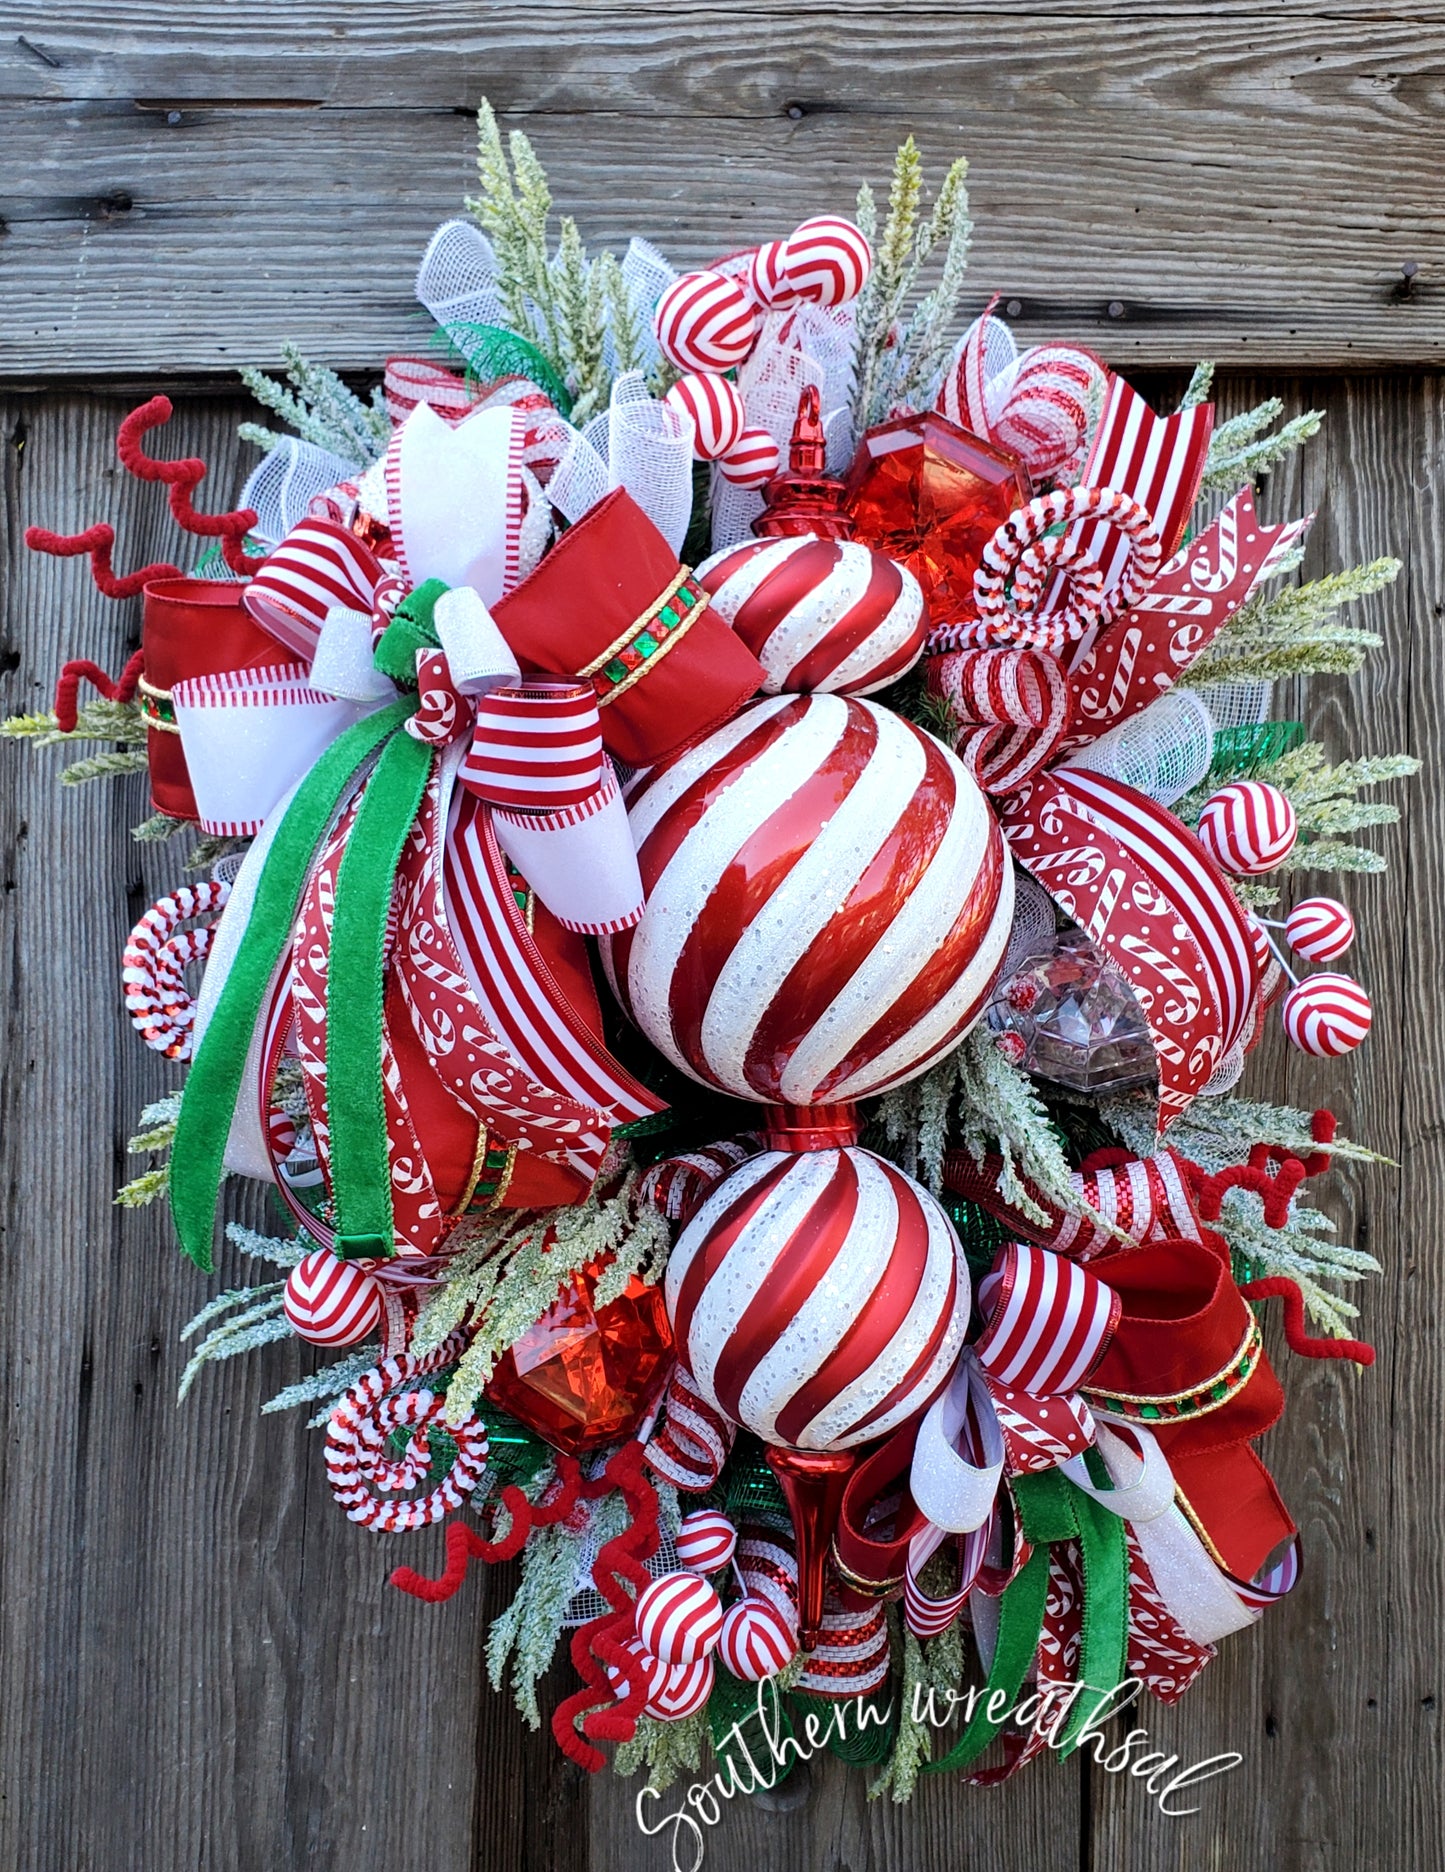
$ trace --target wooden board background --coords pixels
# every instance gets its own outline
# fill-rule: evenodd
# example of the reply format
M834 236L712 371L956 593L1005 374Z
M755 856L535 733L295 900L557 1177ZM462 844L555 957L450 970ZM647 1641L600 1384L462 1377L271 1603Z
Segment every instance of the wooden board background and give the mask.
M155 498L120 476L110 444L132 388L166 387L178 404L167 447L209 459L213 501L230 498L248 464L226 371L294 336L327 361L360 368L424 331L408 304L408 267L469 183L469 113L482 89L536 137L561 203L599 243L644 230L685 261L850 197L912 127L934 163L969 152L980 225L974 281L1019 297L1022 338L1069 332L1167 390L1197 353L1226 360L1226 410L1269 392L1328 411L1325 435L1264 490L1271 515L1320 505L1307 572L1393 549L1406 569L1367 613L1390 647L1361 678L1310 685L1310 719L1335 753L1407 747L1430 763L1385 842L1392 870L1344 890L1364 924L1357 964L1376 1001L1375 1036L1354 1060L1327 1073L1272 1045L1250 1073L1257 1092L1319 1102L1401 1165L1335 1178L1328 1206L1387 1270L1363 1295L1363 1332L1381 1351L1371 1374L1281 1358L1291 1409L1265 1450L1305 1533L1306 1577L1258 1633L1233 1639L1184 1705L1147 1718L1158 1743L1192 1760L1235 1748L1244 1765L1203 1789L1197 1817L1162 1820L1141 1789L1080 1766L1041 1765L995 1794L930 1783L910 1810L870 1803L835 1763L815 1771L802 1809L733 1811L708 1844L711 1867L1186 1872L1218 1867L1439 1872L1442 1854L1439 1647L1445 1519L1437 1448L1445 1130L1438 978L1445 808L1445 494L1445 199L1440 188L1445 9L1377 5L1040 3L1025 8L355 4L322 16L279 0L212 11L120 2L0 8L0 449L0 710L42 707L65 654L121 665L137 619L97 599L78 568L24 554L23 526L116 520L124 566L177 548ZM394 1549L351 1528L329 1502L316 1438L256 1407L307 1363L290 1345L211 1374L177 1412L178 1328L212 1288L176 1258L164 1218L111 1206L136 1114L172 1075L121 1030L114 962L133 916L177 875L178 854L132 844L142 785L59 791L59 757L0 747L0 1191L0 1864L41 1872L339 1867L354 1872L663 1867L665 1849L636 1832L628 1787L584 1780L485 1686L478 1655L486 1615L512 1588L505 1573L430 1611L384 1587ZM1401 261L1419 263L1412 296L1397 297ZM441 1543L419 1536L407 1557L437 1562Z

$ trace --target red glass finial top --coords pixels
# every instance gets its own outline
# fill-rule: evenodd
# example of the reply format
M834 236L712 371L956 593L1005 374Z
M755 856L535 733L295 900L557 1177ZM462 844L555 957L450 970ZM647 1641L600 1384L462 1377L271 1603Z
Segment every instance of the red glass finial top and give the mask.
M842 482L825 474L827 448L818 386L809 385L802 391L790 440L788 468L768 483L764 492L765 510L753 524L753 532L760 537L793 537L807 535L842 540L851 537L851 525L842 511Z

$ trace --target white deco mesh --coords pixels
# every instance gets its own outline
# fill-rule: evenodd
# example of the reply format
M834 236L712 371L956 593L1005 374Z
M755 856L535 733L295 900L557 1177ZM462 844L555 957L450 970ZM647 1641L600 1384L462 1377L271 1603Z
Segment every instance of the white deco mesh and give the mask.
M1028 958L1050 952L1054 946L1056 919L1052 900L1042 886L1027 872L1015 865L1015 890L1014 911L1010 934L999 976L1001 982L1006 981Z
M1103 774L1141 791L1163 806L1170 806L1204 779L1213 758L1215 725L1210 711L1197 693L1175 688L1142 711L1115 727L1084 749L1068 756L1066 765Z
M609 410L588 423L583 431L574 430L548 485L548 498L573 524L614 487L623 486L650 517L676 553L681 551L692 508L692 454L695 429L690 417L651 396L640 370L623 374L615 380Z
M354 480L366 464L347 460L311 443L290 436L271 449L253 471L242 490L239 506L253 508L258 517L251 535L274 547L308 511L311 500L343 481Z
M1269 681L1239 681L1200 686L1194 692L1209 710L1218 732L1240 727L1261 724L1269 719L1272 705L1273 683Z
M601 1544L594 1529L590 1527L579 1543L574 1591L562 1622L563 1629L579 1626L610 1611L611 1607L593 1583L593 1570ZM655 1579L678 1569L679 1562L673 1535L661 1530L658 1551L645 1563L648 1573Z
M642 367L649 371L659 363L661 355L655 336L653 321L654 310L663 292L678 277L676 271L656 247L644 240L633 237L620 265L621 274L643 347ZM609 356L608 362L615 367L615 358Z
M416 297L443 328L477 325L507 326L508 320L497 285L498 267L493 247L481 230L469 221L454 218L438 227L428 244L419 267L415 288Z
M1209 1079L1201 1089L1201 1095L1207 1097L1220 1096L1234 1089L1241 1078L1245 1063L1245 1049L1242 1041L1237 1041L1225 1054Z

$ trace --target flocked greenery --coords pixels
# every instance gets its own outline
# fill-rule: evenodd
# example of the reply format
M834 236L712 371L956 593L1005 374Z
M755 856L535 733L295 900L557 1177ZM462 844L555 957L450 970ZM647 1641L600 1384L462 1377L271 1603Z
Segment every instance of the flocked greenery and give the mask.
M244 367L240 374L247 388L262 406L279 416L301 438L363 468L379 458L384 451L391 427L380 385L374 389L369 402L363 402L334 371L308 361L294 344L283 344L282 353L286 368L284 384L254 366ZM283 439L271 430L249 422L238 431L243 439L269 450Z
M1383 558L1280 590L1266 589L1249 601L1194 663L1183 680L1191 687L1234 681L1276 680L1310 674L1348 674L1358 670L1369 652L1380 647L1382 640L1374 631L1335 622L1339 610L1382 589L1394 580L1401 568L1398 559Z

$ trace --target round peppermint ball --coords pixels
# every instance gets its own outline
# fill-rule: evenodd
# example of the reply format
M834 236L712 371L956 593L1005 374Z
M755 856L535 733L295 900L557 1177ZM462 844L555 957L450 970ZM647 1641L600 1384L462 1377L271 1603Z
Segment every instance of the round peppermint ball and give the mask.
M1368 995L1356 980L1338 973L1323 972L1306 978L1286 996L1281 1010L1286 1036L1298 1049L1314 1057L1333 1058L1352 1050L1364 1040L1371 1026L1372 1010Z
M1277 869L1293 848L1299 831L1293 805L1280 789L1264 782L1246 780L1231 783L1210 796L1202 810L1196 832L1202 845L1226 871L1244 875L1257 875Z
M703 1578L693 1572L674 1572L654 1580L638 1597L635 1610L636 1635L648 1652L668 1665L692 1664L706 1657L717 1643L722 1623L722 1607L715 1589Z
M791 1662L797 1651L797 1636L773 1604L762 1598L749 1596L735 1602L725 1614L717 1652L726 1669L742 1682L756 1682L775 1675Z
M328 1249L317 1249L303 1258L288 1274L283 1297L283 1313L297 1335L317 1345L341 1347L359 1343L376 1329L382 1317L383 1304L381 1284L358 1262L341 1260Z
M701 1575L716 1573L727 1566L732 1559L737 1545L737 1533L731 1521L720 1513L710 1510L699 1510L682 1517L675 1543L679 1564L688 1571Z
M664 291L655 310L655 331L663 353L683 371L724 371L742 362L753 349L758 329L757 309L738 282L716 271L702 271L683 275Z
M1344 904L1332 898L1318 897L1303 900L1290 911L1286 920L1286 934L1291 948L1308 961L1319 963L1333 962L1346 953L1354 942L1356 931L1354 919Z
M713 460L726 454L737 443L745 428L745 411L742 397L731 380L712 372L687 373L667 392L664 401L678 412L690 418L694 426L694 454L698 459Z

